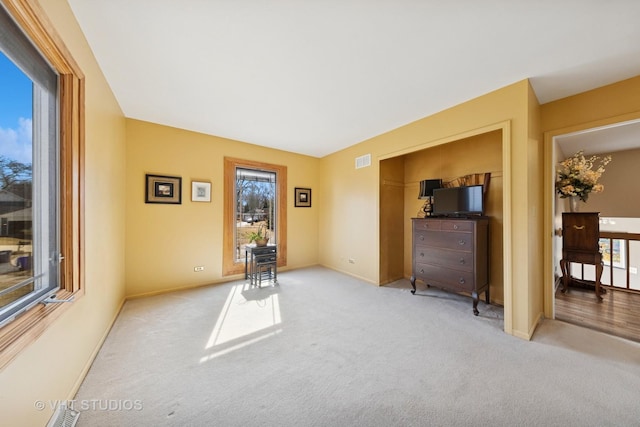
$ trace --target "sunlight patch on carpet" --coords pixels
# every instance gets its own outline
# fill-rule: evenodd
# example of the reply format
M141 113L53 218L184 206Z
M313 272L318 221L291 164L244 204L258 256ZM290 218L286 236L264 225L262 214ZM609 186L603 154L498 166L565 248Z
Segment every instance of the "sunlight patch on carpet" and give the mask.
M283 330L275 328L282 323L280 310L278 288L260 288L252 287L248 284L244 283L232 287L210 335L204 350L212 350L212 353L200 359L200 364L211 359L276 335Z

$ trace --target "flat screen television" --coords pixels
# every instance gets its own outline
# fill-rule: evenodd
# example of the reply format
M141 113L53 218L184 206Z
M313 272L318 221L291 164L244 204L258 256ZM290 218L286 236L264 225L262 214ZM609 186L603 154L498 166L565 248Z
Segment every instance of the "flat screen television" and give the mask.
M481 215L484 213L483 198L483 185L468 186L435 189L433 192L433 216L458 216L462 217L472 215Z

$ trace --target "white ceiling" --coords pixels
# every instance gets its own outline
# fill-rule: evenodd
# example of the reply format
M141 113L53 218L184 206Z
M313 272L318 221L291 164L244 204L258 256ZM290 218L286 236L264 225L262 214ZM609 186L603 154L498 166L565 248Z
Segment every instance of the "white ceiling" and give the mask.
M320 157L518 81L529 77L541 104L640 74L640 0L455 0L449 1L421 0L68 0L122 109L127 117Z
M608 154L614 152L640 148L640 120L622 122L614 125L601 127L559 136L555 139L561 152L559 156L562 159L568 157L583 149L585 155L602 154Z

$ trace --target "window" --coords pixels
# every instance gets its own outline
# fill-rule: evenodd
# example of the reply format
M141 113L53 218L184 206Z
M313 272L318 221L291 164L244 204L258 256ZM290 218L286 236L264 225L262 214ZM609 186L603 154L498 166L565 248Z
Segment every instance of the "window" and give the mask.
M236 251L236 263L244 260L244 246L251 243L248 234L258 232L266 238L270 244L277 244L277 233L278 225L276 208L277 192L277 172L250 169L242 167L236 167L236 176L234 194L234 201L236 217L236 226L234 230L234 236Z
M83 204L82 197L83 167L82 163L84 82L82 74L36 3L25 0L2 0L0 12L0 100L12 99L8 110L18 111L22 119L8 124L0 121L0 139L19 134L7 129L20 124L26 138L19 143L15 138L0 141L0 262L0 368L10 361L23 348L41 334L55 317L65 309L60 304L38 304L51 293L62 299L82 293L82 257ZM9 94L8 91L25 86L31 89ZM7 111L6 100L0 107Z
M224 221L225 225L224 236L224 269L223 274L227 275L244 272L245 253L244 246L249 243L248 234L263 229L268 233L269 243L278 245L278 265L286 265L286 167L237 159L225 158L225 185L224 192L225 204Z
M0 67L2 77L0 81L0 97L5 119L14 116L7 113L24 105L24 111L19 111L15 122L0 123L2 130L0 149L0 216L3 226L0 236L0 326L58 289L60 281L58 271L60 260L58 216L58 190L57 91L57 75L25 39L22 43L5 43L3 36L0 40L0 49L7 54L0 53ZM23 38L18 28L3 14L2 34L11 33L10 41Z

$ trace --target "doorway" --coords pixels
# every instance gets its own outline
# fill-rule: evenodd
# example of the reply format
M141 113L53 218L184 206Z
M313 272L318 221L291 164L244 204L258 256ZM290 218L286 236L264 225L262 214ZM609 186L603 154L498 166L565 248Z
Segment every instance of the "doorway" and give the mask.
M550 197L552 236L551 253L553 278L550 289L546 291L550 296L551 317L636 341L640 341L640 276L638 272L640 261L640 201L628 197L629 172L637 169L633 165L640 161L640 120L617 122L606 126L592 127L565 133L559 132L555 135L546 135L545 140L551 144L551 163L553 167L549 169L550 184L548 188L554 196ZM604 192L590 195L587 202L581 204L581 212L599 212L601 237L600 244L604 267L602 283L606 292L602 303L598 303L593 290L572 288L566 293L561 292L559 262L562 250L562 212L568 210L564 199L559 198L555 191L555 172L557 163L581 150L587 158L593 155L612 155L612 161L607 167L600 181L604 186ZM574 277L583 278L588 281L595 279L595 268L591 266L574 265Z

